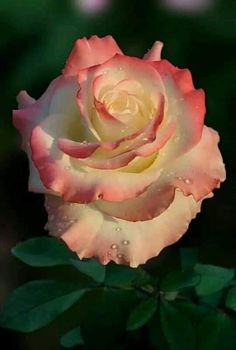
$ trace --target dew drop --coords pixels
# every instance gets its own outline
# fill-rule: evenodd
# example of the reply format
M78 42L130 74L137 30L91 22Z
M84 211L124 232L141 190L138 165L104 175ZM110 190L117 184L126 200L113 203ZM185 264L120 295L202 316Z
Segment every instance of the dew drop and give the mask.
M131 243L130 242L129 240L123 240L122 243L123 245L127 245Z
M114 229L118 232L120 232L122 230L121 227L117 227Z
M189 221L186 221L185 225L184 225L186 229L189 227ZM181 234L181 236L182 236L182 235Z
M73 219L68 222L71 224L72 224L78 221L77 219Z
M111 249L115 250L113 249L118 249L118 245L116 244L112 244L111 247Z
M117 254L117 258L120 259L121 259L125 256L122 254Z
M187 184L191 184L191 180L190 179L186 179L183 181Z
M141 139L144 141L148 141L148 138L144 137L146 138Z
M119 67L119 70L122 71L124 69L121 67Z
M82 144L87 144L87 142L88 141L84 140L83 139Z

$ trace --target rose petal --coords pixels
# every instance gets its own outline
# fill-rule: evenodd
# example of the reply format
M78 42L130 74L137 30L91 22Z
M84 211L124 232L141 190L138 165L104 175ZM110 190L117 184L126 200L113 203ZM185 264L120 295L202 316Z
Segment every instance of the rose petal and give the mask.
M193 84L191 74L188 70L175 67L166 60L162 60L151 63L155 67L162 78L166 93L167 94L168 108L167 114L170 119L176 119L177 129L176 138L179 138L179 142L176 146L181 154L187 151L199 142L201 137L205 114L205 92L201 89L196 90Z
M171 181L174 186L181 189L185 195L192 194L195 200L198 201L211 192L215 187L219 187L220 183L225 180L225 170L221 154L218 148L219 137L217 132L210 128L204 126L201 140L195 147L174 162L171 167L174 173L171 177L174 175Z
M221 155L217 145L219 140L218 134L210 128L204 127L201 141L195 147L185 154L172 161L165 159L170 152L168 152L164 156L161 151L152 167L159 169L162 167L163 171L155 183L148 188L146 192L135 198L123 201L122 204L114 202L111 203L103 200L96 202L96 204L100 210L114 217L132 221L147 220L155 217L167 209L173 199L173 195L176 188L182 190L185 196L192 195L197 202L202 199L210 193L215 187L219 187L220 182L225 181L225 170Z
M129 199L121 202L122 204L118 202L110 202L102 200L99 200L95 203L96 207L104 213L116 218L135 222L140 221L144 221L152 219L158 216L166 210L173 201L175 193L174 187L169 184L159 186L154 183L143 193L135 198Z
M79 113L75 98L78 87L77 82L73 79L60 76L51 83L46 91L37 101L33 102L33 99L28 96L24 91L19 94L17 98L20 104L19 107L24 106L21 109L13 111L13 122L15 126L21 133L23 141L22 147L27 154L29 159L29 163L30 173L28 186L30 191L44 193L53 193L51 189L46 188L39 177L39 169L37 169L32 161L30 144L29 143L32 131L32 130L36 125L40 125L41 120L51 113L56 113L61 112L60 116L55 123L53 129L48 130L48 132L55 136L65 127L67 131L68 125L63 120L63 113L68 123L70 122L70 118L67 116L78 117L75 113ZM78 120L77 124L79 124Z
M18 108L20 109L28 107L34 103L35 103L36 100L29 95L25 90L22 90L17 96Z
M148 135L144 138L145 134L144 132L142 140L138 139L138 141L129 147L128 145L126 150L122 151L117 155L113 156L109 156L101 158L96 158L90 157L92 158L81 159L81 162L87 166L97 169L113 169L122 168L130 163L134 159L137 157L148 157L154 154L157 154L160 149L164 146L173 134L175 130L175 124L170 124L166 129L162 129L162 131L158 133L158 137L152 135Z
M157 101L157 97L160 93L165 96L165 91L159 75L156 69L151 66L148 62L134 57L116 55L104 64L84 70L79 72L78 79L81 89L78 95L78 103L80 107L81 113L85 119L92 123L100 138L104 141L112 141L119 138L121 130L120 125L115 127L109 123L101 122L100 118L96 114L91 107L94 101L94 97L101 101L101 93L104 89L119 88L119 83L135 78L138 83L142 85L144 90L148 97L150 106L152 104L155 111ZM127 124L127 127L122 129L125 135L132 133L145 126L148 120L148 114L147 119L139 118L138 122L134 122ZM137 89L137 84L135 86Z
M113 201L121 201L125 199L134 197L145 191L159 175L159 171L156 169L144 174L123 173L123 172L108 170L94 170L91 172L86 171L82 166L81 162L77 160L73 160L73 168L71 162L70 157L62 153L53 143L53 139L45 130L47 127L46 122L52 122L52 117L50 120L46 121L33 129L31 140L32 158L36 166L39 170L43 184L49 189L59 193L66 201L82 203L86 202L90 202L100 198Z
M159 41L156 41L153 45L151 49L144 55L144 59L152 61L157 61L161 60L161 52L163 47L163 43Z
M87 143L73 141L68 139L60 138L59 137L58 144L59 149L68 155L73 157L76 158L86 158L93 154L100 145L99 143L91 143L85 142Z
M155 151L155 153L166 143L173 133L175 129L175 124L170 124L159 132L157 137L157 130L163 119L164 111L164 98L162 97L159 111L140 135L129 144L129 143L115 155L111 152L100 157L93 157L87 158L85 155L89 156L97 149L94 144L94 150L91 144L91 152L88 144L88 153L81 152L81 146L79 143L76 147L76 144L65 140L60 140L59 148L70 155L78 156L83 164L96 169L113 169L120 168L127 165L136 157L144 156L146 157L152 155ZM121 142L118 139L117 144L113 143L101 143L100 148L111 149L111 147L107 147L109 144L119 146ZM127 141L128 137L123 140Z
M115 41L111 36L107 36L103 38L100 38L96 36L91 36L89 39L85 38L79 39L76 41L67 61L63 73L65 75L72 76L76 76L79 70L93 66L99 64L101 64L108 60L116 54L122 54L122 52Z
M178 69L173 75L173 77L178 88L182 93L183 95L188 93L194 90L195 89L193 83L191 72L187 69Z
M141 222L132 222L114 218L102 213L96 209L95 205L83 205L73 204L69 205L58 198L54 196L47 196L46 203L46 207L49 214L49 221L47 226L51 234L59 237L63 239L71 250L76 252L80 258L97 257L103 265L113 260L117 263L127 264L134 268L144 263L149 259L159 254L162 249L178 240L186 231L190 222L200 210L201 202L195 202L192 196L185 197L181 192L177 191L174 200L167 210L154 219Z

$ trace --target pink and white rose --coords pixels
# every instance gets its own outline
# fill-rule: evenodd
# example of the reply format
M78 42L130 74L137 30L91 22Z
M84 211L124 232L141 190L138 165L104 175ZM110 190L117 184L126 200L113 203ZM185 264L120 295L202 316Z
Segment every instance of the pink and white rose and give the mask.
M156 42L143 59L124 55L111 36L100 38L94 36L77 40L63 70L62 74L51 83L45 93L36 101L23 90L18 94L19 109L14 111L13 116L14 124L21 134L23 139L22 147L28 154L30 166L29 191L44 193L46 197L46 206L49 216L47 227L51 235L62 238L70 248L82 258L97 257L103 265L112 260L135 267L158 254L165 247L177 241L186 231L190 222L200 210L202 200L212 196L212 190L225 180L225 171L218 145L219 139L217 132L204 125L205 107L205 99L203 90L194 87L190 71L186 69L179 69L161 57L162 42Z

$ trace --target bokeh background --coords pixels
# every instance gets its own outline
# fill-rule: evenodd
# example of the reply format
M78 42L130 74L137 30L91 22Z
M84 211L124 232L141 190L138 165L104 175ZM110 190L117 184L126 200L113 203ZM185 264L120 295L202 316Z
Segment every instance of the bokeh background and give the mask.
M192 223L188 232L180 242L172 247L165 249L158 260L158 264L164 260L167 269L171 270L173 258L178 247L198 247L200 262L229 267L236 267L236 175L236 116L235 112L236 90L236 0L64 0L0 0L0 46L1 78L0 159L0 223L1 227L0 242L0 304L4 300L11 290L19 284L39 276L45 276L43 271L28 268L11 257L10 250L17 242L28 238L47 234L44 228L46 217L43 207L43 199L41 195L31 194L27 192L28 165L26 157L20 149L20 139L11 122L11 110L16 107L15 97L20 89L25 89L35 98L39 97L52 79L59 75L74 42L77 38L95 34L99 36L112 35L126 54L142 56L156 39L164 42L163 56L179 67L186 67L191 70L196 87L204 88L207 99L207 109L206 124L218 130L221 137L220 146L227 169L227 180L215 194L213 199L204 203L202 212ZM61 326L60 322L28 335L20 335L15 332L0 330L1 349L26 350L59 350L58 335ZM140 348L148 349L148 345L139 342ZM155 266L155 262L150 261L150 267Z

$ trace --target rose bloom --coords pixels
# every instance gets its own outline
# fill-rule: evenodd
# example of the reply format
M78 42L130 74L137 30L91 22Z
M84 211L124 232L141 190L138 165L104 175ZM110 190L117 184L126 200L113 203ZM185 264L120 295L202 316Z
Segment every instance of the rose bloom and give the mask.
M23 90L18 94L19 109L13 112L14 124L23 137L22 148L28 153L30 168L29 191L44 193L46 198L45 205L49 216L47 226L50 234L64 240L70 249L78 254L80 258L96 257L103 264L113 261L135 267L160 253L163 248L177 241L186 231L192 218L200 211L202 200L212 196L212 190L225 180L225 169L218 147L219 138L217 132L204 125L205 101L203 90L194 88L190 70L180 69L160 57L163 44L157 41L143 59L124 55L111 36L100 38L94 36L77 40L60 76L52 81L45 93L36 101Z

